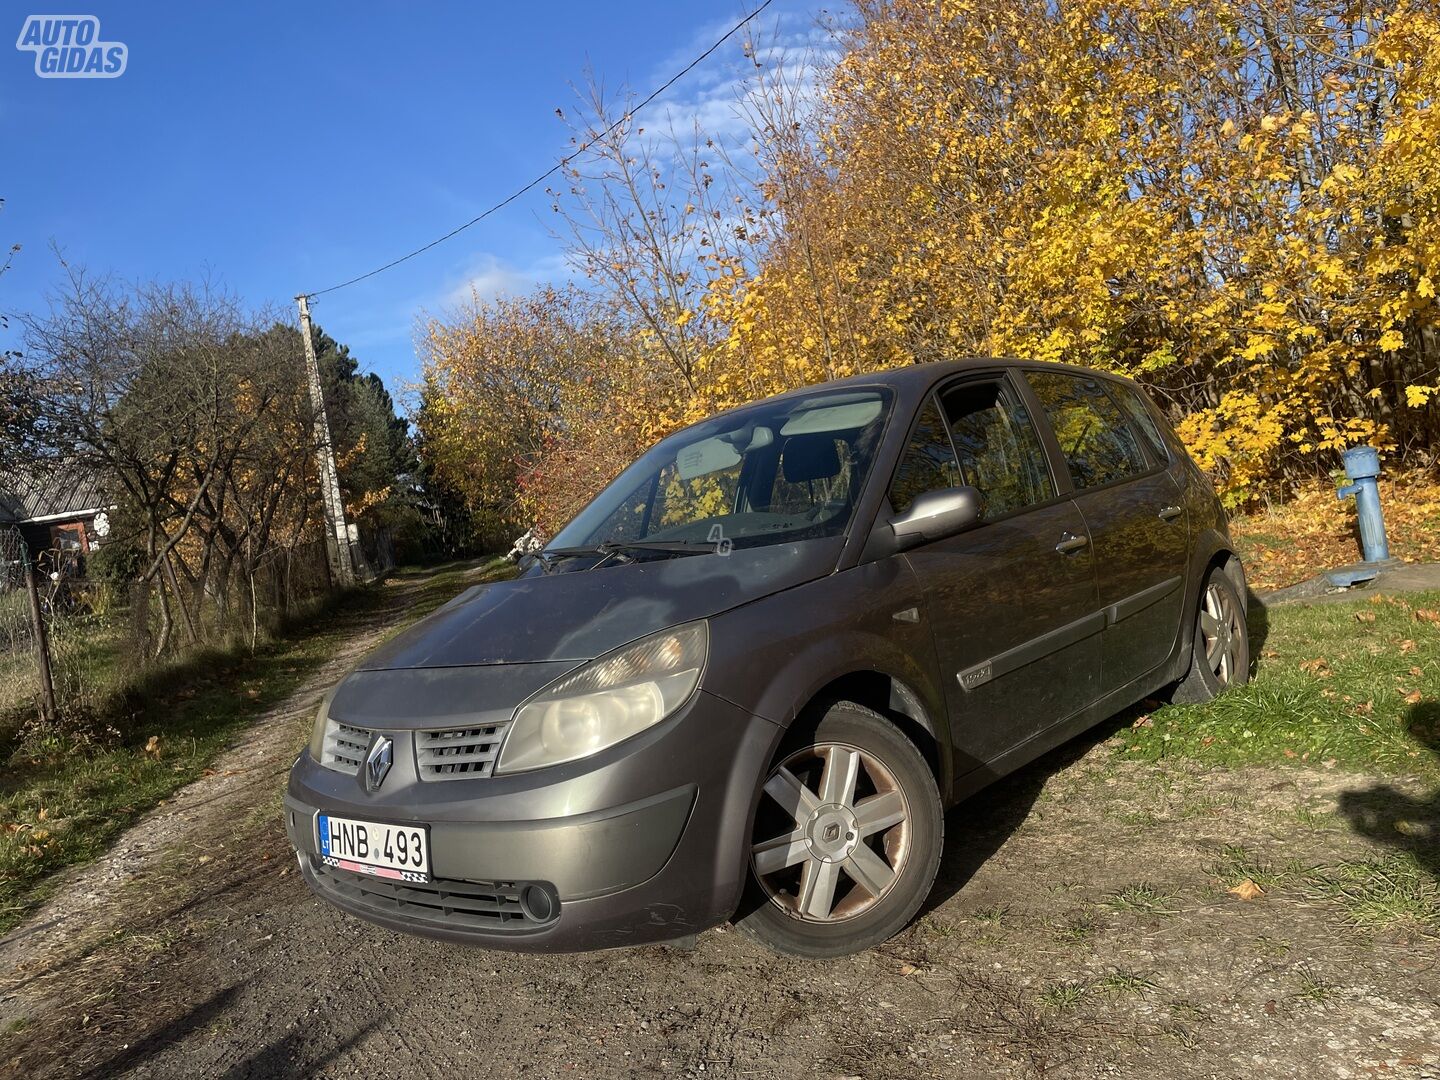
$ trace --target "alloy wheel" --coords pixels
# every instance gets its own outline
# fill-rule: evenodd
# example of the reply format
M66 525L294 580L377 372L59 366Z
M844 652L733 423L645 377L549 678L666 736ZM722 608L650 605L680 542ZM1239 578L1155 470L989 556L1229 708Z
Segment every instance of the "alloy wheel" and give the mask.
M1206 589L1200 613L1200 628L1204 644L1205 662L1221 687L1228 686L1234 678L1244 638L1244 628L1240 612L1230 592L1217 583L1211 582Z
M837 922L857 916L878 904L899 878L911 848L910 814L904 793L892 772L879 758L852 745L824 743L802 748L781 761L766 782L751 853L755 876L768 898L793 918L816 922Z

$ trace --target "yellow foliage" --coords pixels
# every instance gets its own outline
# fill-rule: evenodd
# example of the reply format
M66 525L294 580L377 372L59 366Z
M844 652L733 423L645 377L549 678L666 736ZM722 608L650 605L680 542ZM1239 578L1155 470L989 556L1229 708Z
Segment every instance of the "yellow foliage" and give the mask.
M912 363L991 353L1076 363L1133 376L1146 383L1231 505L1252 504L1326 472L1346 445L1370 441L1393 457L1440 443L1440 330L1434 293L1440 241L1440 19L1433 5L1391 0L1349 8L1303 0L1279 9L1267 0L1022 0L860 0L811 116L760 63L752 102L758 183L749 187L743 170L714 185L719 168L704 150L685 158L690 175L662 176L649 149L632 158L623 134L599 141L600 168L573 171L574 191L609 182L574 229L606 314L575 316L573 300L530 298L557 318L518 306L479 306L451 323L431 322L425 342L431 407L421 435L472 500L554 523L644 445L712 412L797 386Z

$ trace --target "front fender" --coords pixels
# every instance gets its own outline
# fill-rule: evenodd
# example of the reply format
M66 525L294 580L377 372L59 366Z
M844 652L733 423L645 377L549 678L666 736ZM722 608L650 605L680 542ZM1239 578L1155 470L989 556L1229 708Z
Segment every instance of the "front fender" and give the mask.
M858 673L877 673L893 681L895 692L919 706L902 710L930 731L940 749L943 770L949 775L950 737L934 646L920 584L905 559L890 557L858 566L739 607L711 620L711 653L703 683L705 689L756 715L788 727L830 683Z

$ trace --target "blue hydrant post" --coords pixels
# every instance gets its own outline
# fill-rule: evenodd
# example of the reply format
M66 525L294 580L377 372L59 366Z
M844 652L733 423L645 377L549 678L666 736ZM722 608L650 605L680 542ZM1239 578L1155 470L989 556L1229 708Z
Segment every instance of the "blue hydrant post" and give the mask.
M1364 562L1381 562L1389 559L1388 541L1385 532L1377 481L1380 470L1378 451L1372 446L1357 446L1345 451L1342 456L1346 476L1353 482L1337 490L1337 498L1343 499L1351 495L1355 497Z

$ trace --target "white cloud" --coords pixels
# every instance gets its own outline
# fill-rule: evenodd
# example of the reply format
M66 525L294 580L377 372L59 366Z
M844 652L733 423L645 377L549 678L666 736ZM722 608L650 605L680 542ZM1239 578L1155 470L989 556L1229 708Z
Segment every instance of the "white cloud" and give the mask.
M541 257L524 266L517 266L494 254L486 252L478 255L468 261L458 275L459 280L449 284L438 306L442 308L450 308L470 303L471 299L492 300L501 296L512 296L526 292L540 284L567 276L564 256L559 254Z
M840 44L809 8L788 10L782 7L772 16L762 18L724 44L716 53L648 108L650 126L672 129L681 136L697 128L701 134L733 149L743 149L753 132L745 112L744 99L755 90L759 76L769 85L783 84L796 93L802 104L814 101L822 88L824 71L841 55ZM697 30L689 42L659 63L651 74L650 85L662 82L733 26L733 20L719 20ZM748 57L743 46L748 40L753 51Z

